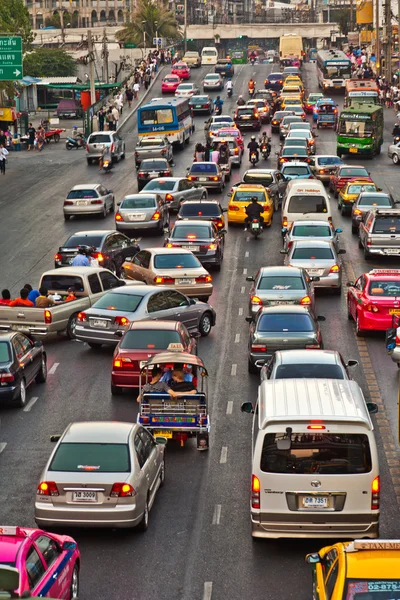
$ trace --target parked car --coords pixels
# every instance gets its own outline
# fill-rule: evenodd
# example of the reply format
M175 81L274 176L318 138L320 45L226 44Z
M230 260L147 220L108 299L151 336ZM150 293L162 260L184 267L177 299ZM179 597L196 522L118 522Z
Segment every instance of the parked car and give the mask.
M214 106L213 101L210 96L206 95L194 95L189 99L189 104L194 114L199 113L206 112L211 115L214 110Z
M142 193L126 195L118 205L118 209L115 215L115 223L117 231L132 231L139 230L154 231L160 235L163 235L165 229L169 230L169 206L159 194L146 193Z
M146 183L153 179L161 177L169 177L173 175L173 170L171 166L166 158L159 158L155 159L144 159L139 166L137 172L138 191L142 190Z
M367 212L376 208L394 208L396 204L391 195L381 192L361 192L352 207L351 217L352 223L352 233L358 233L360 223Z
M217 188L221 194L225 186L225 175L218 164L211 162L194 162L191 166L187 168L187 177L189 181L197 182L207 188Z
M65 199L63 205L63 214L66 221L72 216L91 215L97 215L106 218L108 213L113 213L115 208L114 201L114 195L112 191L107 189L103 184L81 184L74 186Z
M147 136L139 138L135 150L135 163L137 168L143 160L151 158L166 158L169 163L173 164L173 147L167 137L159 136Z
M224 236L226 230L218 228L216 224L212 221L186 220L177 220L165 241L164 246L168 248L183 248L192 252L204 266L215 268L218 272L221 268L224 254Z
M155 193L162 197L168 205L170 211L178 212L181 203L187 200L196 200L207 199L208 195L207 189L200 184L192 181L189 181L187 177L169 177L167 178L159 178L153 179L147 183L140 193L142 194Z
M177 75L173 75L169 74L163 78L161 85L161 91L163 94L166 93L174 93L181 82L181 78Z
M109 147L111 151L113 161L117 161L125 158L125 142L116 131L104 131L102 132L96 132L89 135L86 145L86 155L88 164L92 164L94 160L97 163L102 156L104 148Z
M216 73L208 73L205 77L202 83L203 85L203 92L209 91L219 91L223 90L223 81L220 75Z

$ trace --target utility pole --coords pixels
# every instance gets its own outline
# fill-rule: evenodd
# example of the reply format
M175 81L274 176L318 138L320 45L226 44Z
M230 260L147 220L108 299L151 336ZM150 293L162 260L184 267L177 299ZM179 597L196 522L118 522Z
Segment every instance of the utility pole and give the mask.
M65 41L65 37L64 18L64 13L62 5L62 0L59 0L59 12L60 20L61 32L62 42L64 45Z
M184 0L184 53L186 53L187 49L187 0ZM400 0L399 0L399 2L400 4Z
M352 32L354 31L354 7L353 0L350 0L350 16L349 31Z
M383 44L385 64L385 70L384 68L385 77L387 82L391 83L392 77L392 67L391 63L392 47L392 38L391 15L391 5L390 0L384 0L383 7Z
M105 83L109 83L109 76L108 59L109 55L108 46L108 41L106 31L106 27L104 27L103 32L103 47L102 51L103 63L103 75Z
M379 4L380 0L375 0L375 43L376 65L376 74L379 75L381 74L381 54L380 44L379 21L380 17L379 12Z
M142 21L143 31L143 45L144 51L143 49L144 56L144 60L146 60L146 33L145 26L147 21Z
M88 48L89 70L90 91L91 97L91 105L95 104L96 100L95 85L95 80L94 63L95 59L93 47L92 35L91 30L88 30Z

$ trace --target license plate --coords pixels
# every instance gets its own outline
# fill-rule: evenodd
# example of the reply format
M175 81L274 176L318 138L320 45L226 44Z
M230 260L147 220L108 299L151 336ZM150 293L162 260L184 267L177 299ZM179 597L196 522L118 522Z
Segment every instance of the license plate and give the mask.
M302 503L303 501L303 507L308 508L328 508L328 497L312 496L310 497L304 497Z
M321 270L317 269L308 269L308 271L309 275L313 275L314 276L319 275L323 273L323 270L321 273Z
M395 315L400 314L400 309L389 309L389 313L390 315L397 314Z
M77 201L76 204L78 206L86 206L88 205L88 201L80 200L82 201Z
M72 498L73 502L97 502L97 492L87 491L76 491L72 493Z
M195 105L195 108L200 109L203 107L200 105Z
M194 284L195 282L195 280L194 279L182 278L177 280L178 284Z
M158 177L158 173L154 171L150 171L152 172L149 172L149 177L154 178Z
M279 305L294 304L294 301L287 301L282 300L278 301L273 301L269 303L272 305Z
M207 180L207 178L205 177L199 177L199 181L202 181L206 182Z
M250 116L243 116L242 119L244 120L248 120L252 117Z
M153 430L152 432L154 437L164 437L168 439L172 439L173 435L172 431L168 430Z
M200 248L200 246L196 246L184 245L181 247L184 249L186 249L192 252L199 252Z
M252 229L259 229L260 226L259 223L256 223L252 224Z
M350 148L349 151L351 153L357 153L358 151L358 149L356 148Z
M145 214L129 214L128 217L130 221L141 221L145 220Z
M398 254L400 253L400 249L387 249L386 248L385 253L390 254Z
M28 325L14 325L12 326L13 330L19 331L23 331L28 329Z
M108 327L108 322L107 320L97 319L91 319L90 322L90 324L92 327L103 328L103 329Z

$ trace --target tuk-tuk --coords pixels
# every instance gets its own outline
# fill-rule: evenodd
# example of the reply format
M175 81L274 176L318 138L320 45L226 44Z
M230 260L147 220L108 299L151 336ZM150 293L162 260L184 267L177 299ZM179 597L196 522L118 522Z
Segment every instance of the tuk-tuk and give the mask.
M322 99L317 102L316 107L318 111L316 117L317 115L317 128L324 127L331 127L336 128L338 120L338 111L336 103L330 99Z
M153 356L143 365L141 372L145 376L140 378L139 390L140 404L137 422L151 431L154 437L162 437L179 441L183 448L187 439L196 437L198 450L205 451L209 449L210 418L208 411L208 373L201 358L197 356L184 352L182 344L170 344L167 351ZM165 372L163 379L167 379L167 385L172 377L172 370L178 368L191 369L192 381L196 389L195 393L182 392L173 397L168 393L151 392L147 393L142 392L143 382L150 383L152 369L156 366L162 368Z

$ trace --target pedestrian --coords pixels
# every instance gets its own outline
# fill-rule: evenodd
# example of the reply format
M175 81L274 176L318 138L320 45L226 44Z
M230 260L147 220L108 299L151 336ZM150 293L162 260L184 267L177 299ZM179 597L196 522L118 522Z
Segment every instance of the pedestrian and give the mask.
M119 116L120 116L118 107L115 105L112 109L112 113L114 124L114 130L115 132L118 128Z
M109 131L113 131L115 129L114 126L114 117L112 112L112 108L110 107L107 112L106 117L108 128Z
M101 107L97 114L99 129L99 131L104 131L105 113L103 107Z
M11 295L9 290L7 289L3 289L1 293L2 296L0 300L0 305L9 305L11 301Z
M29 150L34 149L34 145L35 139L36 130L33 126L30 122L27 130L28 136L28 151L31 151Z
M124 96L122 92L118 94L116 100L116 106L119 111L120 114L122 115L123 110Z
M4 130L0 130L0 145L1 143L4 147L6 143L6 137L3 131Z
M4 176L5 174L6 160L9 153L7 149L5 148L3 144L0 144L0 171Z
M45 133L43 128L40 124L36 132L36 148L38 151L42 151L44 144L45 137Z
M135 99L138 99L138 95L140 88L139 82L137 81L136 80L133 86L133 94Z
M392 106L392 99L391 92L389 88L386 89L385 98L385 102L386 108L388 108Z
M151 78L151 74L149 69L147 69L144 76L145 88L147 90L150 84Z
M128 88L127 88L125 92L125 96L128 103L128 107L131 108L132 104L132 102L134 95L132 90Z

